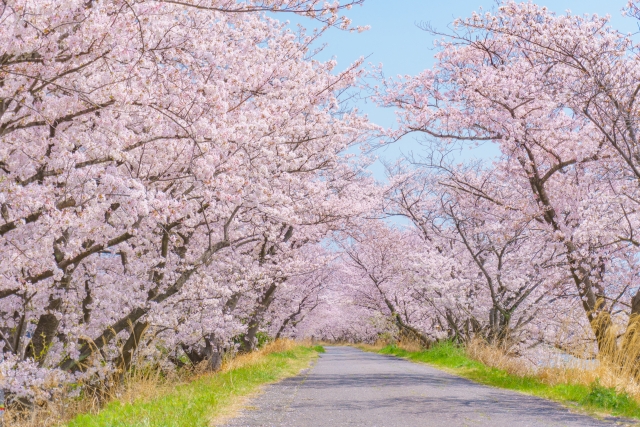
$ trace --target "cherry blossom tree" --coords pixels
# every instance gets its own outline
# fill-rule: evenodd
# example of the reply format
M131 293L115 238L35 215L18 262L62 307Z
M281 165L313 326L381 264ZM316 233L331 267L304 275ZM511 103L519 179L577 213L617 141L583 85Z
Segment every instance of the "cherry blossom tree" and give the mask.
M127 368L145 333L183 350L228 342L246 311L236 302L257 298L258 283L278 283L291 266L271 260L317 242L348 217L361 213L374 193L356 165L340 153L365 139L371 126L355 111L342 111L338 95L356 82L361 72L358 63L339 73L333 61L323 63L307 58L307 47L312 37L294 33L259 12L266 10L299 13L321 20L325 25L349 28L349 21L339 13L354 3L324 5L317 1L245 2L214 1L56 2L4 1L0 6L4 50L0 55L0 259L0 327L5 387L18 395L33 395L42 372L88 378L99 372Z
M363 0L328 3L319 0L235 1L224 0L56 1L0 0L0 331L0 386L14 397L31 399L72 382L95 384L118 376L146 358L157 357L177 365L207 361L210 369L218 369L225 351L253 351L260 335L372 342L381 337L410 338L425 346L442 339L466 341L478 336L516 350L544 343L564 348L563 324L590 329L596 349L613 346L624 351L636 339L640 312L638 214L638 50L631 37L610 28L605 17L556 15L532 3L503 2L495 12L455 21L449 34L439 34L435 67L414 77L381 80L374 95L381 106L397 108L399 125L383 131L342 101L364 75L360 60L339 72L334 61L318 62L308 46L330 27L359 31L343 13ZM376 184L366 171L367 158L345 153L359 145L369 146L375 135L388 144L409 133L423 135L430 151L390 167L388 184ZM496 144L501 156L490 162L461 162L449 153L474 144ZM317 32L292 31L270 16L303 15L320 22ZM627 13L640 18L636 2L630 2Z
M487 190L473 177L462 177L455 186L481 200L499 207L507 214L510 233L525 229L526 223L535 224L544 236L545 253L563 255L566 276L572 281L599 347L609 346L615 322L624 323L635 307L636 248L632 241L636 220L634 202L630 202L637 190L631 186L614 146L610 144L595 121L571 106L573 94L579 97L586 93L576 89L577 79L572 73L534 53L526 43L509 32L511 28L536 28L535 38L553 38L586 49L620 41L620 35L606 27L602 19L554 15L537 5L508 2L501 6L496 14L475 15L470 19L456 21L452 34L445 35L439 43L436 66L413 78L386 82L380 93L381 104L399 108L400 128L388 134L392 139L409 132L421 132L445 150L453 144L491 141L500 147L503 156L491 166L501 182L508 183L510 191L502 194ZM616 320L621 303L632 309Z
M436 282L447 283L445 292L461 295L454 303L441 298L436 305L434 297L427 299L446 321L450 336L468 340L476 336L505 345L516 345L526 341L531 342L532 324L551 323L542 309L567 291L564 286L568 278L561 267L563 260L558 251L547 243L534 220L522 221L511 212L513 208L501 201L514 201L521 197L496 169L485 170L480 163L458 167L441 159L426 171L419 168L391 171L393 184L386 197L385 211L388 215L405 217L410 220L426 246L434 247L438 254L451 260L450 277L439 277ZM441 266L431 267L425 261L424 270L439 270Z
M297 326L302 322L323 304L325 304L330 285L335 285L335 277L336 273L334 263L335 254L319 246L306 249L298 272L290 277L278 290L268 314L269 335L276 339L286 336L297 337Z

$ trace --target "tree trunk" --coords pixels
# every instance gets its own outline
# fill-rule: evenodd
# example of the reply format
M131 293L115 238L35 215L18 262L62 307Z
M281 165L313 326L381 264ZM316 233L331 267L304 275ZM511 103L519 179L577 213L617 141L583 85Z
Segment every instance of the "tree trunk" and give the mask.
M291 316L286 319L285 320L279 329L275 337L276 340L280 339L282 334L284 331L286 327L292 318Z
M148 322L136 322L130 335L123 347L120 355L117 361L117 365L122 375L123 374L130 369L133 356L139 344L143 334L144 334L148 327Z
M241 348L241 352L247 353L255 350L257 346L257 341L256 337L259 330L260 324L258 317L258 315L254 315L249 323L247 332L244 336L242 340Z
M77 360L69 359L65 359L60 365L61 369L67 371L76 371L82 368L82 363L97 349L99 350L110 342L120 331L124 330L133 323L138 321L142 316L146 315L150 308L148 307L138 307L132 310L125 316L110 326L103 330L102 334L91 343L86 343L82 345L79 356ZM161 303L172 296L178 293L196 271L199 267L195 266L182 272L172 285L162 293L154 296L148 300L150 302ZM196 264L208 265L215 253L224 248L230 246L230 242L225 240L217 243L205 251Z
M208 369L212 372L216 372L220 370L222 366L222 363L225 352L225 349L223 345L219 340L214 337L210 337L205 339L206 343L205 351L205 355L208 360Z
M490 328L488 340L491 343L502 345L506 343L511 335L510 320L509 314L511 314L508 310L506 316L498 307L493 307L490 311Z
M52 313L45 313L40 316L32 338L27 347L25 354L25 359L30 358L41 362L44 358L48 349L51 344L59 326L59 319Z
M249 322L247 332L243 338L241 345L241 352L250 352L255 350L257 345L256 338L257 332L258 332L262 322L262 318L264 314L268 309L274 298L278 283L274 282L266 291L258 303L256 309Z

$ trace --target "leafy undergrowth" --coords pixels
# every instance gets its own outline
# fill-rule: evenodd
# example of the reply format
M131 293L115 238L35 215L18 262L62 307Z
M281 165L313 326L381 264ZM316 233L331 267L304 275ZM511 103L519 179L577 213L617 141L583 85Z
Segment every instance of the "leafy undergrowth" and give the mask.
M256 392L262 385L295 375L302 369L308 366L310 361L317 356L318 352L325 352L321 346L308 347L297 345L283 351L252 354L236 358L220 373L204 375L189 383L177 386L165 395L149 400L142 400L129 403L113 401L97 414L83 414L78 416L68 424L68 427L179 427L210 426L217 417L224 415L238 399Z
M404 358L413 361L427 363L444 369L458 375L483 384L517 391L557 401L590 413L604 413L631 418L640 419L640 404L626 393L618 393L615 389L602 386L597 380L590 385L574 384L557 384L551 385L534 376L519 376L511 374L501 369L490 367L468 357L464 349L449 342L442 342L427 350L417 351L408 351L392 345L377 350L378 353L391 355Z

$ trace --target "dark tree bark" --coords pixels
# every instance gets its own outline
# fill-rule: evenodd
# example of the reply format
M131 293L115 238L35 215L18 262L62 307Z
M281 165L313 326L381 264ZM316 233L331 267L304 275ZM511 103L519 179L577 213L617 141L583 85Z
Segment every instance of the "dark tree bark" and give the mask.
M247 332L242 339L241 348L241 352L250 352L255 350L257 345L256 336L262 324L263 316L273 301L277 289L278 283L274 282L264 293L258 303L256 308L249 321Z
M143 335L149 326L147 322L136 322L129 337L122 348L121 353L117 361L117 365L121 373L128 371L131 366L131 361L136 350Z

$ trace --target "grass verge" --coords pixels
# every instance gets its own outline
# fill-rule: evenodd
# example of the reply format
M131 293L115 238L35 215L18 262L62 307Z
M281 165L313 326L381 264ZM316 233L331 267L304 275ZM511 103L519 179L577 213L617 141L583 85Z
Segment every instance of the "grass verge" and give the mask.
M627 394L618 392L613 388L604 387L596 380L591 385L575 384L549 384L534 376L522 376L510 374L504 370L488 366L467 356L464 349L449 342L442 342L427 350L415 351L410 351L391 345L381 349L363 348L367 350L403 358L413 361L426 363L479 383L520 392L560 402L572 408L582 410L593 415L608 414L636 419L640 419L640 404Z
M279 351L262 351L235 358L218 373L203 375L191 382L177 386L166 394L149 400L141 399L126 404L117 400L109 403L106 407L96 414L81 414L68 423L67 427L186 427L211 426L216 418L225 415L238 399L256 392L262 385L295 375L308 365L324 349L320 346L310 347L298 345L291 345Z

